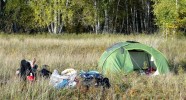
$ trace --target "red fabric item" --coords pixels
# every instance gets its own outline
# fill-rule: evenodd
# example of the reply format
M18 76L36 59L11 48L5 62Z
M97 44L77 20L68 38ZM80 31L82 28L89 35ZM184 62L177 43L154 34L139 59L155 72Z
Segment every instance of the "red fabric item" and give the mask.
M34 79L34 76L27 76L27 79L30 81L34 81L35 77Z

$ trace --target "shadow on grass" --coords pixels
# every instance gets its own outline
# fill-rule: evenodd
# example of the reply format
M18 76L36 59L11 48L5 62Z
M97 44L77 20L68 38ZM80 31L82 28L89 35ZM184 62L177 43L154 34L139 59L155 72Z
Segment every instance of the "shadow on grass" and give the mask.
M170 64L172 65L169 65L174 67L170 67L171 72L172 72L177 75L183 73L181 74L186 73L186 61L182 60L182 62L181 60L179 64L174 64L176 65Z

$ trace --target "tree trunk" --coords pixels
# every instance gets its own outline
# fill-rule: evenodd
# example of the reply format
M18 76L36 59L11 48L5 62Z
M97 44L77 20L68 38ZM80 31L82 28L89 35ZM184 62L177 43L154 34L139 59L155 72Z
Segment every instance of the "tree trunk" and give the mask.
M51 33L57 34L62 32L63 24L62 20L61 19L61 10L59 9L54 9L53 13L54 11L53 21L50 26L52 27L50 28L51 27L47 28L50 29L48 31L50 32L51 30ZM60 0L55 0L54 3L54 7L59 6L60 6L60 2L61 4ZM66 4L68 4L67 2Z
M147 23L148 27L147 25L148 31L149 34L151 30L150 27L151 29L150 24L150 2L151 1L147 0Z
M125 23L127 23L126 28L126 32L128 35L129 31L129 19L128 14L129 16L128 7L128 2L127 1L129 0L126 0L125 3L126 12L127 16L126 14L127 18L127 22Z
M134 5L133 11L133 15L134 21L133 22L134 32L137 32L136 23L137 19L136 18L136 7Z
M132 18L131 16L132 20L131 18L132 22L132 32L136 31L135 30L135 16L133 7L131 7L131 14Z
M138 21L138 14L137 10L135 10L135 14L136 24L136 32L139 33L139 31L138 26L139 28Z
M13 32L15 33L19 31L18 30L16 22L13 22L13 26L12 24L13 28Z
M105 12L105 16L104 21L105 19L104 26L103 32L108 32L108 22L109 18L108 17L108 12L106 8L104 11Z
M57 9L54 9L54 22L53 33L56 34L57 34ZM54 0L54 7L58 6L57 5L57 0Z
M48 25L47 28L48 28L48 32L51 33L52 33L51 27L50 26L52 25Z
M61 24L59 28L59 33L62 33L63 31L63 22L61 22Z
M144 0L142 0L141 4L142 6L142 12L140 12L140 20L141 32L144 32L145 31L144 22L144 10L145 12Z
M123 16L122 23L120 28L120 32L121 34L124 27L125 20Z
M60 18L61 20L60 15L60 11L61 10L57 9L57 33L59 34L60 33L61 23Z
M120 2L120 0L118 0L116 12L116 15L114 23L113 33L117 32L116 31L117 22L118 14L118 10Z
M98 34L98 15L97 2L98 1L94 0L94 9L96 9L95 16L96 21L95 28L95 33Z
M0 14L1 12L2 8L1 10L2 6L2 2L1 4L2 0L0 0Z
M66 7L68 7L69 0L66 0Z
M97 25L97 32L100 33L100 21L98 16Z

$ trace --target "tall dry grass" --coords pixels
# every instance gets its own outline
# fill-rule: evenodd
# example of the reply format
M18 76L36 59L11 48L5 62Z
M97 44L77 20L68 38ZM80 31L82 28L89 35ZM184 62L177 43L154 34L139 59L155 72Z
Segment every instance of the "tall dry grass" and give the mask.
M165 39L159 35L113 35L109 34L99 35L89 34L73 35L75 34L67 35L9 35L1 34L0 37L0 97L1 100L9 99L14 100L40 100L38 99L47 100L79 100L77 99L84 100L99 100L101 99L110 100L141 99L186 99L186 75L183 70L186 68L186 41L185 37L179 38L169 38ZM111 84L111 88L107 90L103 93L101 88L91 88L89 92L85 93L80 92L78 89L65 89L57 90L50 86L49 85L49 80L39 79L33 83L26 83L22 82L16 77L15 72L19 66L21 59L26 59L30 60L36 56L38 66L45 64L49 65L49 68L52 72L55 68L56 70L61 71L67 68L73 68L79 71L82 70L97 70L97 63L99 58L106 48L110 46L115 43L128 40L137 41L148 45L158 49L160 51L166 56L169 62L170 66L172 72L170 74L153 77L145 76L140 76L135 73L131 73L127 75L121 75L115 78L110 78ZM176 76L173 71L177 71L178 73Z

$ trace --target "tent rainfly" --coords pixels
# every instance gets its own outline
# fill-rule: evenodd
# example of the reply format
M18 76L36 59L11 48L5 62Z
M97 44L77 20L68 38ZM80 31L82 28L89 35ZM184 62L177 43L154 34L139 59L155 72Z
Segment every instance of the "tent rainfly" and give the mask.
M102 72L103 74L118 73L123 72L127 73L131 72L135 70L143 70L151 67L152 68L156 70L154 74L165 74L169 72L169 68L167 60L162 54L161 52L152 47L147 46L147 45L132 41L128 41L126 42L120 42L113 45L106 50L102 55L98 63L98 68L103 71Z

